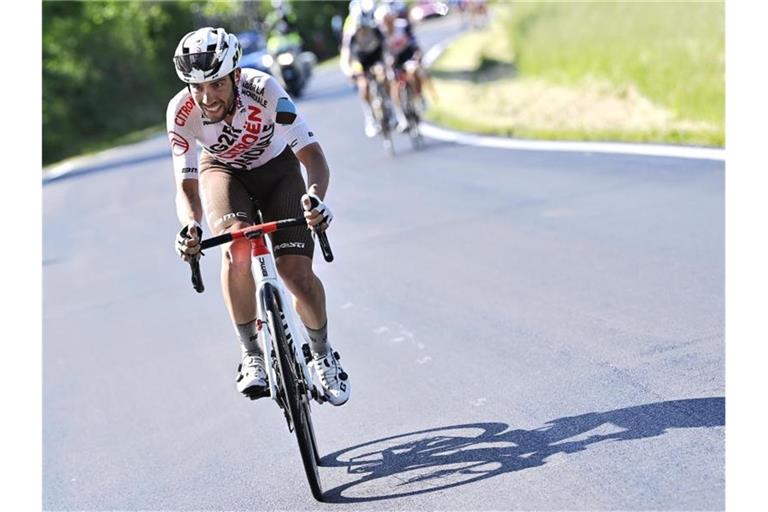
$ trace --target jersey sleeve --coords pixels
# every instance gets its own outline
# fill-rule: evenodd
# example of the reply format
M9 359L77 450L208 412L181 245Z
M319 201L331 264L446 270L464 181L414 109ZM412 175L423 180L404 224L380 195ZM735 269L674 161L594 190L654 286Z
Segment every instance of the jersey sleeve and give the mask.
M306 146L317 141L313 132L307 123L300 114L298 114L294 103L288 94L274 77L269 77L265 85L265 95L269 109L270 120L275 123L276 132L283 137L294 152L294 153ZM277 122L277 118L278 111L288 112L289 111L296 113L295 117L288 123L281 123Z
M177 182L187 179L198 179L198 162L195 137L184 114L190 112L195 103L191 96L187 97L177 95L169 103L166 114L167 133L172 154L172 159L175 177Z

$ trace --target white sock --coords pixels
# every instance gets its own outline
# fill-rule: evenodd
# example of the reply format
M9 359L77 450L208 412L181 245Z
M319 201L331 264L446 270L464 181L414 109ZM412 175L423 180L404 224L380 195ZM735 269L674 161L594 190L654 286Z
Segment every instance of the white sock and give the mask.
M256 327L256 319L252 321L244 324L236 324L235 329L241 345L242 356L258 356L263 357L262 349L258 340L258 333Z

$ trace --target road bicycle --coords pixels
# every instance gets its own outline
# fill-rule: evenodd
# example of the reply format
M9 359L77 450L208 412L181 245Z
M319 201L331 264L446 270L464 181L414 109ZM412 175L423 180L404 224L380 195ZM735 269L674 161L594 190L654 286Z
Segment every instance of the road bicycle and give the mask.
M395 69L395 78L398 87L400 104L402 111L408 122L407 135L408 133L413 149L419 149L423 144L423 139L420 130L421 115L415 102L416 96L413 85L407 78L406 71L399 69Z
M311 418L311 401L321 404L326 401L321 388L314 383L319 381L315 371L308 364L311 359L308 335L296 320L294 311L287 299L287 295L277 273L270 242L264 236L281 229L303 226L308 227L305 218L293 218L257 224L209 238L201 241L201 251L240 239L250 240L252 264L257 293L257 327L265 356L269 390L269 395L283 411L289 431L295 433L311 493L316 500L322 501L322 490L319 477L320 458ZM190 261L193 288L199 293L205 291L198 260ZM325 260L330 263L334 258L325 232L318 232L317 239ZM250 395L251 400L261 397ZM298 340L303 341L300 346Z
M386 86L382 78L385 72L380 63L374 67L366 71L373 116L379 131L383 138L383 144L387 155L394 156L393 130L395 119L392 103Z

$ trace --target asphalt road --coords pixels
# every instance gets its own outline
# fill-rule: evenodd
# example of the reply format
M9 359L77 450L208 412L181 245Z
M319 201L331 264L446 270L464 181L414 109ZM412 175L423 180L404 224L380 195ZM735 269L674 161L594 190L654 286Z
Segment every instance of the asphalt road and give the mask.
M341 352L353 385L351 402L340 408L315 407L314 422L324 464L320 474L329 503L315 503L308 490L295 441L274 403L240 398L233 382L240 352L221 297L216 250L203 259L206 293L193 292L186 267L172 251L178 226L173 207L174 187L169 152L162 137L124 149L120 161L103 163L44 185L43 294L43 503L45 510L479 510L724 509L724 166L722 161L476 148L431 140L417 153L399 136L396 159L387 158L379 140L364 137L361 112L352 90L335 67L319 73L299 107L320 138L333 172L328 200L337 218L329 234L337 260L329 265L318 255L314 266L327 288L331 340ZM424 26L425 46L457 32L455 19Z

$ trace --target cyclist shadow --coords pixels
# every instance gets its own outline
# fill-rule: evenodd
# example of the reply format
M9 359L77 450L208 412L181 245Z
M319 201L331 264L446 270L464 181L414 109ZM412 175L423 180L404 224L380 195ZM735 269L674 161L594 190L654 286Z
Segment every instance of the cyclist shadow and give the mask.
M714 397L661 402L552 420L542 427L531 430L510 430L507 424L495 422L457 425L430 429L387 437L341 450L323 457L323 465L327 467L346 467L348 474L361 475L358 479L327 490L324 497L326 501L340 503L367 502L409 496L443 490L500 475L546 464L547 459L557 454L565 455L585 450L591 445L603 441L622 441L656 437L673 428L719 427L725 425L725 398Z

